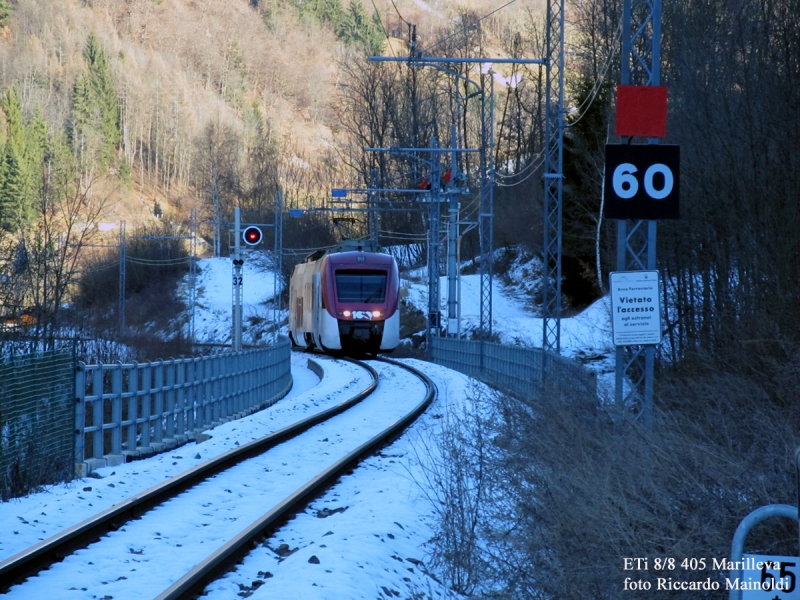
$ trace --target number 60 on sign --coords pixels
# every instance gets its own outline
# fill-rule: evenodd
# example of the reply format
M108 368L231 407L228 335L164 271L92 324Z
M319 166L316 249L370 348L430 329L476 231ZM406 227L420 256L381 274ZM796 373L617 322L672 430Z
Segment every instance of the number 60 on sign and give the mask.
M679 166L680 160L679 145L614 145L608 144L606 148L606 163L604 187L604 214L605 218L640 220L675 219L679 218Z

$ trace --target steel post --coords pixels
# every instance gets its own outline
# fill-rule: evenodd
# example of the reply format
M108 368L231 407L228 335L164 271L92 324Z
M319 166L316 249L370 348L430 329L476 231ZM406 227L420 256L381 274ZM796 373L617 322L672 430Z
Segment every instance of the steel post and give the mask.
M549 0L547 6L546 43L546 86L545 133L543 253L544 265L542 314L543 318L543 350L560 353L562 230L564 95L564 0Z
M441 211L440 202L440 181L441 177L439 159L435 153L431 162L430 179L431 185L429 201L428 270L428 316L427 341L430 342L431 338L439 336L440 320L440 296L439 261L440 215ZM438 149L438 142L434 136L431 140L431 148Z
M126 248L127 241L126 232L126 223L123 219L120 223L119 246L119 258L120 262L119 269L119 327L120 333L124 333L126 326L126 263L127 265Z
M490 339L492 334L492 295L493 229L493 202L494 172L493 149L494 145L493 134L493 77L489 73L481 75L481 121L482 141L480 158L481 164L479 226L480 248L481 253L480 268L480 335L482 339ZM488 75L488 92L486 80Z
M621 85L660 85L661 0L623 0L623 17ZM615 399L620 411L636 401L640 404L643 422L646 427L651 427L654 381L655 346L620 346L616 350ZM656 243L657 221L631 221L619 220L617 242L617 270L656 270ZM632 384L626 395L624 388L624 382L627 375ZM647 139L650 144L658 143L658 139Z
M275 205L274 250L275 261L273 280L274 289L273 318L273 344L278 344L281 317L282 271L282 258L283 246L282 242L283 220L283 193L279 188L276 192Z
M234 236L234 252L232 261L233 265L232 286L232 330L231 335L232 351L237 352L241 351L242 347L242 300L243 274L240 237L241 231L240 208L236 206L235 213Z
M451 146L453 150L451 157L451 180L448 185L448 210L449 214L448 231L448 314L447 333L448 337L457 336L460 329L458 315L458 273L457 252L459 231L458 216L458 196L452 184L455 176L457 167L456 162L457 158L456 147L456 127L454 123L451 128Z

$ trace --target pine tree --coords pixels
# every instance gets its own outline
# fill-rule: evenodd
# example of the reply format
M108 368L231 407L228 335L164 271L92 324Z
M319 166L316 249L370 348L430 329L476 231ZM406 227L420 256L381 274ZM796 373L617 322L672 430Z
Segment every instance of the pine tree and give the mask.
M384 43L386 40L386 33L381 20L380 15L376 10L372 16L369 32L369 40L367 48L370 55L380 55L383 51Z
M2 153L2 161L0 165L0 223L4 228L11 229L23 227L30 223L33 218L33 204L35 196L32 161L30 153L29 132L23 115L21 101L16 89L13 87L8 89L0 104L6 118L6 138Z
M323 23L330 23L337 32L345 16L339 0L310 0L302 5L302 9L303 13L311 16Z
M104 167L109 165L114 159L121 139L118 102L111 69L106 56L94 34L89 34L83 55L87 65L86 69L77 79L72 93L73 113L73 123L71 135L76 155L98 160Z
M0 106L5 114L7 127L6 144L12 146L15 153L20 157L24 154L25 148L25 126L20 97L15 87L11 87L7 91L5 95L0 102Z
M10 20L12 10L10 5L9 0L0 0L0 27L4 27L8 25Z
M24 188L22 172L19 159L10 144L6 144L0 166L2 186L0 188L0 223L4 229L15 230L20 227L24 212L24 197L23 192Z
M26 138L27 138L26 159L28 163L37 168L45 159L50 150L50 144L48 132L48 127L39 107L37 107L34 117L27 125L26 129L27 133Z
M373 17L369 16L361 0L351 0L349 11L345 14L337 34L346 44L356 44L362 46L368 54L379 54L382 48L382 43L384 35L379 16L375 13Z
M5 192L6 172L4 161L0 163L0 229L10 230L13 226L13 207L6 197ZM2 153L0 153L0 158L4 158L5 154L5 144L2 148Z

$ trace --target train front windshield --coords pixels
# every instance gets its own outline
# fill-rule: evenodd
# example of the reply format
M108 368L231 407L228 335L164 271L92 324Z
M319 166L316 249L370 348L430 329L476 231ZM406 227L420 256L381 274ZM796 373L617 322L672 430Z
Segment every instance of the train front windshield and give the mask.
M339 302L374 303L385 303L387 275L385 272L353 271L337 271L335 277L337 297Z

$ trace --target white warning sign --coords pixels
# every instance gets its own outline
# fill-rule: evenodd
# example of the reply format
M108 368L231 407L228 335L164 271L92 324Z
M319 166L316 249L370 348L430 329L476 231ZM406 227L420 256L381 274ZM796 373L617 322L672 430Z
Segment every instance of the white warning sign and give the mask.
M658 271L624 271L610 273L610 283L613 341L616 346L643 345L659 344L662 339L662 331L658 276Z

